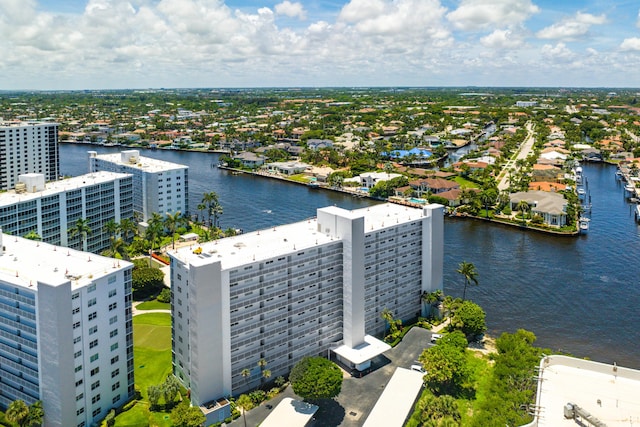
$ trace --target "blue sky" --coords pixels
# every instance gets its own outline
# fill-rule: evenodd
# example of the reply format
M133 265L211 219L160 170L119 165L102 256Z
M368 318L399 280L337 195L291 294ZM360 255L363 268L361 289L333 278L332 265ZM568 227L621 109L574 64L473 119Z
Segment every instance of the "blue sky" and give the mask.
M640 2L616 0L565 1L559 0L355 0L0 0L0 89L90 89L170 87L351 86L501 86L640 87Z

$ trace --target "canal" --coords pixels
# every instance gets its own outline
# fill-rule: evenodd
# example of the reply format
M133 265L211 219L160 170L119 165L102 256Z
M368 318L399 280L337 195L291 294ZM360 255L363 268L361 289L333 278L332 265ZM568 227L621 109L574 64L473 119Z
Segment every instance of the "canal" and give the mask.
M538 338L537 345L604 362L640 369L640 354L636 351L640 337L636 310L640 304L640 228L634 220L632 207L624 198L623 187L614 179L615 167L589 163L583 167L591 196L592 210L589 234L576 237L557 237L473 220L447 219L445 225L445 293L457 296L462 295L463 279L456 271L461 261L474 262L479 274L479 286L467 289L467 296L482 306L487 314L488 333L493 335L522 328L533 331ZM371 201L328 191L310 189L304 186L246 175L234 175L216 168L218 154L145 150L141 155L189 165L190 208L193 214L204 192L215 191L219 196L224 209L220 225L250 231L313 217L318 207L333 205L351 209L367 206ZM100 153L120 151L114 148L61 144L61 173L77 176L88 171L88 150L94 149Z

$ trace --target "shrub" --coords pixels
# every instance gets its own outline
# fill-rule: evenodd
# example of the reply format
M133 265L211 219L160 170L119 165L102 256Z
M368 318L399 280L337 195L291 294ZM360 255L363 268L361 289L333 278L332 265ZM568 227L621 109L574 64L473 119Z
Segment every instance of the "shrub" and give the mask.
M164 303L169 303L171 299L171 294L170 289L166 288L163 288L157 298L157 301Z
M161 289L164 284L163 280L164 278L164 274L160 269L145 267L143 268L135 268L132 273L132 287L134 292L145 293L152 293Z

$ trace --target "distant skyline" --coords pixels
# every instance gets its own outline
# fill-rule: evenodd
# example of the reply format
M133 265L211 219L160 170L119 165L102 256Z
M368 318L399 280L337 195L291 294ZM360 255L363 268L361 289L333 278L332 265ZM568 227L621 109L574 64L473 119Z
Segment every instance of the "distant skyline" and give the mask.
M107 89L193 87L461 86L640 87L640 4L636 1L614 0L555 1L545 0L321 0L299 1L245 0L0 0L0 90L41 89Z

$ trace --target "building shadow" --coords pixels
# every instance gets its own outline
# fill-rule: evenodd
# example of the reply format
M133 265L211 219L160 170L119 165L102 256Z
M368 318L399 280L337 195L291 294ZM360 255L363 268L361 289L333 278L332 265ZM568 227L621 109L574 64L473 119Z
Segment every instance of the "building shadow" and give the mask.
M337 427L343 423L345 416L345 409L340 403L333 399L319 399L317 400L309 400L309 402L318 405L319 409L315 414L312 421L307 427Z

